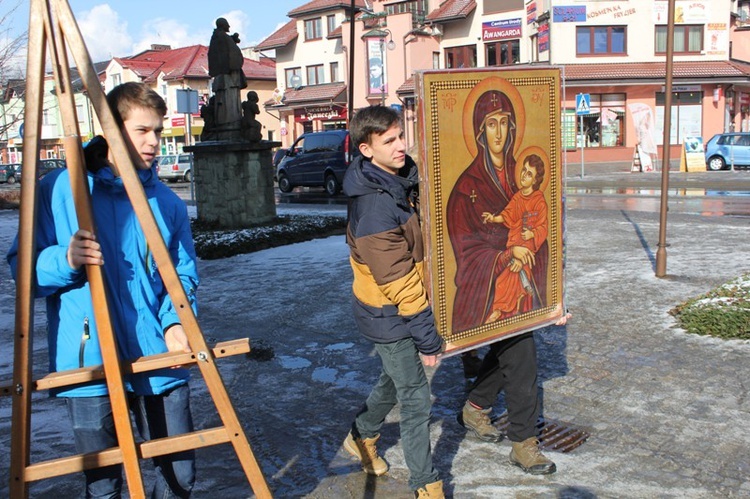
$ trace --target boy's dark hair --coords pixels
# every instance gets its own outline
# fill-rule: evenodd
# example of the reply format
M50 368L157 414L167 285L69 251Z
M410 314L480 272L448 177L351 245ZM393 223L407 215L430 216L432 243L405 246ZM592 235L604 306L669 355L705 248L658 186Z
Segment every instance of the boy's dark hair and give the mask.
M526 158L525 162L527 163L532 167L536 168L536 175L535 180L533 186L532 185L533 190L539 190L540 187L544 180L545 168L544 162L540 156L535 154L531 154Z
M380 135L384 133L395 124L400 123L401 118L398 112L391 108L380 105L365 107L356 112L350 123L350 138L355 147L359 147L361 143L369 143L372 134Z
M165 116L167 112L167 107L165 102L161 96L145 84L138 82L127 82L115 87L107 94L106 99L118 126L122 126L124 122L128 117L131 109L139 107L142 108L153 109L161 114L161 116Z

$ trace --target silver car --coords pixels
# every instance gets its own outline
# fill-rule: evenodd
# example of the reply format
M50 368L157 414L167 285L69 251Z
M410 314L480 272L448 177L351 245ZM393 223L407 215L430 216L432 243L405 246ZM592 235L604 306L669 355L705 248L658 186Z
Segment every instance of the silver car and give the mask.
M170 154L172 155L159 156L157 166L158 175L160 179L174 182L182 180L186 182L191 182L192 154Z

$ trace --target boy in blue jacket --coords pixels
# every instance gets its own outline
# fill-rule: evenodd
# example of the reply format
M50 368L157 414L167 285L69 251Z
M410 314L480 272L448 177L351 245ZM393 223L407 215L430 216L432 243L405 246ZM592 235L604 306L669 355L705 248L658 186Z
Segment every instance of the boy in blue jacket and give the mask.
M377 454L376 445L383 422L397 402L401 403L400 431L405 460L410 472L409 484L416 497L443 498L443 484L432 464L429 428L431 403L430 390L423 366L434 366L439 362L437 356L443 349L443 341L437 332L423 279L424 253L421 231L414 201L418 186L417 165L407 156L399 114L383 105L358 110L350 124L350 139L362 154L352 162L344 178L344 192L350 197L347 236L353 273L354 313L360 333L373 342L382 362L381 377L358 414L343 447L360 461L365 472L378 476L387 472L388 464Z
M97 136L85 149L87 176L97 234L79 229L67 169L60 169L44 177L39 184L36 236L36 296L46 298L47 306L50 372L62 371L102 363L90 288L86 278L84 265L101 265L105 276L112 324L121 358L126 360L173 351L189 351L188 341L155 263L121 179L113 174L105 140ZM132 82L117 86L107 96L107 101L123 134L131 143L137 155L132 158L149 203L183 286L195 311L195 293L198 283L195 254L186 206L171 190L159 181L155 166L166 107L165 101L145 84ZM141 436L147 440L194 431L189 403L188 370L177 368L130 375L125 380L131 409ZM52 395L66 398L78 453L87 453L118 446L107 388L104 380L59 389ZM157 479L151 497L189 497L195 481L194 451L187 451L154 458ZM86 470L86 497L120 497L122 486L121 465ZM6 257L15 278L18 243L17 238Z

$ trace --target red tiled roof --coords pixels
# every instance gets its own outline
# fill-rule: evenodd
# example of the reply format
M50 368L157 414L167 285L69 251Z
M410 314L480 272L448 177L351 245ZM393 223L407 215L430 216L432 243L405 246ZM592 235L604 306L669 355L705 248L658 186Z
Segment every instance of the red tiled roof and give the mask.
M333 0L313 0L288 12L287 15L290 17L301 17L301 16L325 11L329 11L343 8L347 9L351 7L351 1ZM355 7L360 8L367 8L366 0L355 0Z
M208 71L208 47L201 45L194 45L188 47L166 50L147 50L133 56L114 59L122 66L133 71L144 81L155 81L162 72L165 80L170 80L186 78L210 78ZM276 80L275 64L263 63L244 58L243 71L248 80Z
M347 87L345 83L329 83L331 84L314 85L302 87L298 90L290 89L285 90L282 106L292 106L321 101L338 102L346 102L346 97L344 94ZM264 102L265 107L273 107L273 100Z
M430 22L442 22L466 18L476 7L476 0L445 0L439 7L431 12L426 16L426 20Z
M402 85L400 85L396 91L397 94L402 94L413 95L415 91L415 84L414 77L410 76Z
M296 20L292 19L287 23L258 44L255 48L257 50L269 50L284 47L298 37L298 34L296 26Z
M666 64L662 62L652 62L650 63L615 63L593 64L572 64L564 65L565 71L565 77L567 81L607 80L611 81L626 80L663 79L666 75ZM692 78L725 78L730 77L746 78L750 77L750 64L744 64L732 61L709 61L683 62L679 61L673 63L673 78L683 79Z

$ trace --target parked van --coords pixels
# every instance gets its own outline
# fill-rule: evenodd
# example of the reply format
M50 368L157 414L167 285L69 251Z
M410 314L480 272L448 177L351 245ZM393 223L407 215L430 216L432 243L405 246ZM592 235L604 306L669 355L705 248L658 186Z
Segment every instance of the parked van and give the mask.
M352 158L349 134L347 130L332 130L328 131L307 133L300 136L282 158L277 167L276 178L280 191L286 193L291 192L295 186L324 187L327 193L332 196L337 194L340 190L346 170Z

